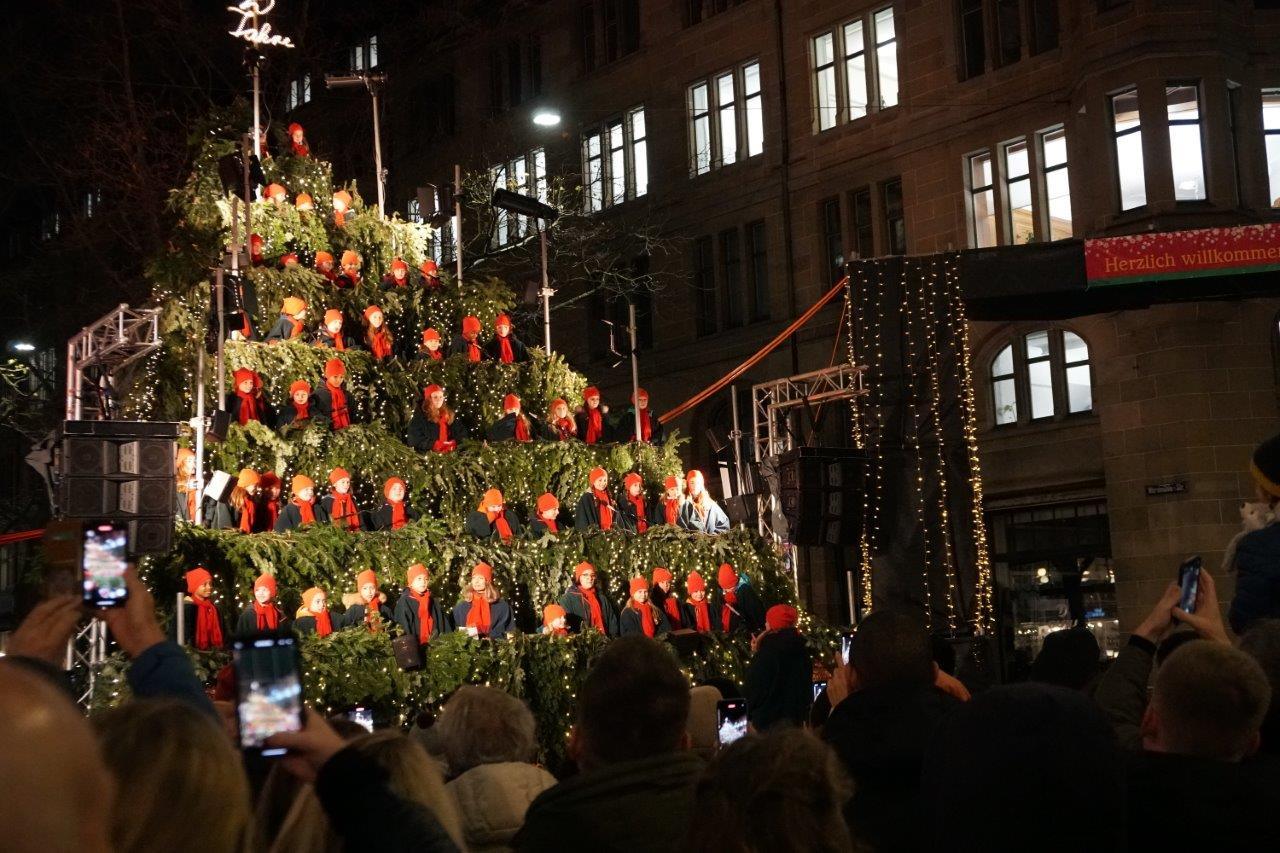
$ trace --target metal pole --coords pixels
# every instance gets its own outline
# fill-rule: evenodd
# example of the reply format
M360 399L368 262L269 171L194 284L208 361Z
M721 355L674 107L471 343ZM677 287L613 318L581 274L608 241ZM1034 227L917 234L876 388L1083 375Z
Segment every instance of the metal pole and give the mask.
M255 54L252 67L253 99L253 152L261 161L262 155L260 135L260 78L259 57ZM256 14L254 20L255 30L258 26Z
M176 626L176 640L179 645L185 645L186 637L184 598L183 594L180 592L176 594L176 606L175 610Z
M204 481L203 459L205 431L205 348L203 342L198 348L197 354L196 427L195 441L196 483L197 495L193 523L199 526L202 522L202 512Z
M740 427L738 405L738 394L736 384L731 384L732 431L730 435L733 443L732 447L735 467L735 495L743 495L744 487L744 481L742 475L742 469L741 446L740 441L742 434Z
M550 298L553 293L549 286L547 229L548 223L538 219L540 226L540 242L542 287L540 293L542 297L544 326L544 348L547 355L551 355L551 333Z
M456 283L460 286L463 280L462 199L462 187L461 168L459 164L454 165L454 230L456 273Z
M383 169L380 136L380 128L378 104L378 95L376 85L370 81L369 88L372 96L373 118L373 128L375 155L375 163L378 193L378 208L380 216L385 215L385 181L386 175Z
M66 381L65 416L66 420L76 420L76 401L79 391L79 376L77 366L77 347L76 342L81 335L77 335L68 341L67 350Z
M225 406L225 366L224 349L225 327L224 297L225 291L223 279L223 271L220 264L215 273L215 300L218 334L216 360L216 380L218 409L222 410ZM203 370L199 381L203 384ZM200 353L203 354L203 346Z
M633 392L634 439L638 442L642 440L640 413L638 401L639 392L638 373L636 312L634 302L630 300L628 304L629 312L629 332L631 365Z

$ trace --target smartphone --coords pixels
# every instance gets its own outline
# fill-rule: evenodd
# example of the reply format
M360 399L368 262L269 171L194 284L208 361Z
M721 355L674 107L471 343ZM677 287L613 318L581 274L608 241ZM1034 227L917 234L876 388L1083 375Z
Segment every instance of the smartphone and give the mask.
M827 687L827 681L813 682L813 701L816 702L820 696Z
M849 665L852 640L854 635L853 632L844 632L840 634L840 651L841 661L845 666Z
M285 749L263 747L265 740L274 734L300 731L303 725L303 693L298 650L293 636L261 636L242 637L233 641L232 658L236 684L238 730L241 749L268 757L284 755Z
M1179 583L1181 591L1178 607L1187 613L1194 613L1196 604L1202 561L1200 555L1188 558L1179 568Z
M748 718L747 703L745 699L722 699L717 702L717 735L719 747L725 747L747 734Z
M372 709L361 707L357 707L347 712L347 718L351 721L361 726L367 731L371 733L374 731L374 718Z
M129 539L127 526L121 523L109 522L92 522L84 525L81 556L82 598L84 605L95 608L112 608L122 606L127 602L127 589L124 575L128 565L128 553Z

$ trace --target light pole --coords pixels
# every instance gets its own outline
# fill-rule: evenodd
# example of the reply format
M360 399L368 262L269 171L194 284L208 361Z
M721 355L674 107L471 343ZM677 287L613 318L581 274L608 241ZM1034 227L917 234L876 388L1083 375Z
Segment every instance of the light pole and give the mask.
M549 356L551 352L550 321L550 298L555 292L549 285L547 237L547 229L559 217L559 211L535 198L519 194L503 189L496 189L492 199L492 207L539 220L542 287L540 293L543 303L544 335L544 347Z
M375 165L378 195L378 208L380 216L385 215L385 185L387 174L383 167L380 137L379 98L378 90L386 81L386 75L381 73L375 74L363 73L354 75L341 76L325 75L326 87L330 89L362 86L368 90L372 99Z

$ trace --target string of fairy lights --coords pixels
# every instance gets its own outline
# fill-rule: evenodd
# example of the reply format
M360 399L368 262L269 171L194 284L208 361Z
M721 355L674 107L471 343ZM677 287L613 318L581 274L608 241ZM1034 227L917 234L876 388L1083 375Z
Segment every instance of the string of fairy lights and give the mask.
M933 611L931 573L930 528L926 521L924 490L925 486L923 462L920 437L921 433L919 398L917 384L920 375L915 326L916 322L913 295L908 283L911 259L904 259L900 276L901 309L906 356L903 375L903 384L906 407L910 414L910 429L907 448L912 451L913 481L918 531L922 545L922 563L925 568L921 575L927 625L931 628Z

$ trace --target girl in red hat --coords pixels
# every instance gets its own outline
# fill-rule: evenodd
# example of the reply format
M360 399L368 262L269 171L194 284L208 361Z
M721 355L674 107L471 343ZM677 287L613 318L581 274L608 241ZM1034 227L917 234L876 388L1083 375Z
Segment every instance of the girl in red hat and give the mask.
M684 610L677 598L672 591L673 585L673 574L664 567L656 567L653 572L652 583L649 594L650 601L656 607L663 612L672 630L677 630L686 627L686 623Z
M597 588L597 575L594 565L584 561L576 566L573 573L573 581L558 601L567 614L567 628L574 633L580 633L586 630L595 630L608 636L618 636L618 615L612 601Z
M461 600L452 611L453 621L457 628L473 637L498 639L506 637L514 628L511 609L508 603L501 598L492 580L492 567L485 563L481 562L476 564L470 575L469 581Z
M419 266L420 278L420 283L423 288L429 290L433 290L440 287L441 283L438 266L435 260L427 258L423 260Z
M512 325L509 317L503 313L499 313L495 320L495 337L489 344L487 348L490 357L502 363L520 363L528 360L528 351L526 346L512 334Z
M466 435L465 425L457 418L453 410L446 405L445 392L441 386L433 384L424 388L421 406L416 407L408 427L407 436L409 445L419 452L452 452Z
M211 529L232 529L247 533L260 532L264 529L256 514L255 495L260 478L257 472L251 469L245 468L240 471L229 495L223 500L216 500L206 497L202 511L203 523Z
M243 426L252 421L257 421L269 426L273 424L274 412L262 391L261 377L254 371L247 368L239 368L233 372L233 395L228 401L228 411L233 422Z
M295 208L300 214L313 212L315 208L313 197L309 194L304 192L297 195L295 199Z
M356 251L348 249L342 252L340 259L340 272L334 282L335 286L340 289L358 288L362 280L361 274L362 260ZM335 212L336 210L337 194L335 194Z
M391 358L394 352L394 338L385 321L385 314L378 305L370 305L363 312L365 331L364 339L370 352L376 361L381 362Z
M268 333L266 340L268 344L289 340L301 339L305 340L305 320L308 308L304 300L295 296L288 296L283 299L279 316L275 324Z
M316 346L331 348L341 352L357 348L357 344L344 330L345 317L340 309L330 308L325 311L322 324L316 333L313 341Z
M261 507L264 513L263 524L263 529L269 531L274 530L280 511L280 500L282 489L281 479L273 471L267 471L260 475L258 490L261 498Z
M390 290L407 287L408 283L408 272L409 268L406 262L400 258L396 258L392 261L390 270L388 274L384 275L381 281L381 288L384 290Z
M619 435L625 434L628 441L638 440L654 444L661 444L665 436L663 427L656 417L651 416L648 393L643 388L639 388L631 398L632 406L628 408L618 426ZM635 415L638 408L640 418L640 434L636 436Z
M567 402L560 397L550 402L548 423L555 435L555 439L561 441L567 441L578 437L576 420L570 414Z
M362 627L374 633L380 632L393 621L392 609L385 604L386 596L380 591L377 575L373 570L363 570L357 576L357 600L349 606L342 618L342 628Z
M744 631L755 634L763 630L765 626L765 610L759 598L744 578L740 578L732 566L726 562L719 566L717 577L717 584L720 594L719 606L716 613L714 628L729 633Z
M187 595L183 601L183 642L199 650L222 649L225 644L225 633L221 616L211 599L213 592L212 574L204 568L198 566L185 573Z
M560 533L558 517L560 506L557 498L548 491L537 499L534 518L530 522L530 536L535 540L540 540L547 535L556 536Z
M519 442L529 442L536 438L542 438L545 434L545 427L531 416L523 413L520 398L514 394L507 394L503 401L504 416L490 427L486 437L491 441L500 441L513 440Z
M336 616L329 612L326 593L318 587L312 587L302 594L301 605L296 612L293 625L296 632L303 635L315 634L321 637L331 635L342 618L340 614Z
M422 333L422 342L417 352L416 359L432 362L444 361L445 355L442 338L435 328L427 328Z
M335 430L345 429L352 424L352 413L346 392L343 387L346 374L344 362L337 358L330 358L326 363L324 369L326 383L314 393L314 402L317 414L325 418Z
M619 621L619 636L642 635L652 638L668 633L670 629L664 613L649 601L649 584L644 577L634 577L629 584L630 595L627 604L623 609Z
M334 223L336 227L341 228L345 227L345 222L346 214L350 212L353 203L353 199L350 193L345 190L337 190L332 197L332 204L334 212ZM350 285L339 285L342 286L352 286Z
M685 615L687 623L690 627L700 633L708 633L715 629L709 598L708 599L705 581L698 572L692 571L686 580L686 588L690 599L685 605Z
M275 577L263 573L254 581L253 590L254 600L252 604L241 612L237 625L237 635L246 636L258 633L266 633L283 632L289 628L290 623L276 603L277 585Z
M485 357L484 348L479 342L479 337L482 327L478 318L469 315L463 318L461 326L461 332L454 341L451 350L451 354L462 354L469 363L481 362Z
M316 253L314 264L315 270L321 274L329 283L336 286L338 274L335 270L335 261L334 257L330 252L321 250Z
M649 516L645 500L643 479L638 472L629 472L624 478L624 497L621 503L621 514L626 526L638 533L642 534L646 532L649 526Z
M709 534L719 534L727 532L730 526L727 515L706 490L704 477L700 471L690 470L686 478L687 499L681 507L679 521L680 526L686 529Z
M297 157L308 157L310 153L308 145L305 138L305 132L303 126L296 122L290 124L288 128L290 146L292 154Z
M417 636L419 645L425 645L441 634L451 631L445 612L429 588L429 572L423 564L415 563L408 568L406 586L394 608L393 618L407 636Z
M540 633L551 636L560 637L568 637L567 622L567 615L563 607L558 604L547 604L543 610L543 624Z
M328 476L332 491L321 500L321 507L333 525L353 533L362 529L360 513L351 493L352 481L350 474L342 467L332 469Z
M405 481L397 477L390 477L384 484L385 503L372 515L372 527L376 530L396 530L419 519L419 514L407 501L407 487Z
M275 526L275 532L287 532L301 526L319 523L327 523L329 519L324 507L315 501L315 482L305 475L295 475L291 482L291 500L281 511Z
M654 505L651 525L665 525L674 526L678 525L681 511L684 501L684 495L681 486L681 478L674 476L667 476L663 481L664 491L662 499Z
M608 473L601 467L595 467L588 476L589 489L582 495L577 504L575 514L575 530L585 531L595 528L602 530L620 529L624 526L618 517L618 510L607 490L608 482Z
M300 379L291 384L289 390L290 397L289 401L282 409L277 418L280 429L292 426L298 428L304 428L315 421L311 399L311 385L305 380Z
M610 424L606 419L609 407L601 405L601 396L599 390L593 386L589 386L583 392L584 405L575 415L577 436L590 445L602 443L607 440L610 428Z
M482 540L497 540L505 544L510 543L521 534L522 526L517 514L506 507L502 492L494 487L485 492L476 510L469 514L466 524L467 532Z

